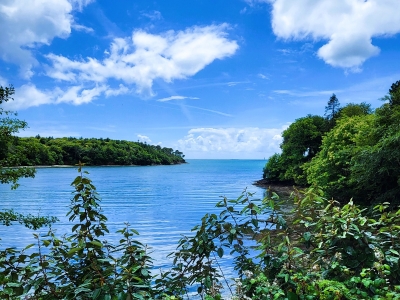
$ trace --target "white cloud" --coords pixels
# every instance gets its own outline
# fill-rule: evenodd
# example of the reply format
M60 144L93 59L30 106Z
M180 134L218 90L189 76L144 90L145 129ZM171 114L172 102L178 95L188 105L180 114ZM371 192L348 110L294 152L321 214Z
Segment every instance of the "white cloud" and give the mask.
M270 0L244 0L244 2L246 2L250 7L254 7L255 6L259 3L265 3L269 1Z
M228 24L200 27L195 26L182 31L169 31L158 35L145 32L140 30L134 31L131 38L116 38L111 45L108 56L102 60L89 57L85 60L71 60L63 56L51 54L46 57L52 62L47 71L47 75L53 78L70 82L88 82L103 83L110 79L120 80L127 84L135 84L137 93L153 96L152 87L154 79L161 79L167 82L171 82L175 79L183 79L194 75L216 59L221 59L233 55L238 48L237 41L227 39Z
M233 115L229 114L222 112L214 110L203 108L195 106L187 105L182 105L185 107L193 108L195 109L204 111L213 113L228 117L233 117L231 116Z
M155 10L156 11L153 11L149 13L142 13L143 16L148 18L152 21L161 20L162 18L162 16L160 12Z
M150 138L147 136L139 134L137 134L138 140L143 143L145 142L149 144L150 143L152 142Z
M307 39L320 40L328 40L328 43L322 46L317 53L326 63L336 67L340 67L357 71L367 59L379 53L380 49L372 44L372 37L386 37L400 32L400 16L398 12L399 0L344 0L340 1L334 0L299 0L295 1L289 0L268 0L272 5L272 26L274 32L279 38L301 40Z
M178 96L172 96L165 98L158 99L157 101L161 102L165 102L173 100L181 100L188 99L197 100L200 98L194 97L181 96L177 95Z
M0 86L4 87L8 85L8 81L4 78L0 76Z
M26 84L16 88L16 92L14 97L14 101L7 102L5 105L6 109L18 110L46 104L54 104L67 103L75 105L79 105L89 103L104 93L106 96L109 90L108 86L102 85L97 85L91 88L87 88L79 85L75 86L71 86L65 89L58 88L58 87L52 90L40 90L33 84Z
M280 151L279 146L282 140L281 135L282 131L287 128L287 126L280 128L259 128L255 127L241 128L199 128L191 129L186 136L178 141L177 148L184 152L188 156L194 156L198 158L213 156L213 158L260 158L269 156Z
M273 92L277 94L292 96L297 97L312 97L329 96L335 93L342 92L339 90L329 90L313 91L309 91L289 90L274 90Z
M75 9L79 9L77 10L82 11L83 7L84 7L90 4L91 3L95 2L95 0L68 0L71 2Z
M259 73L258 76L259 77L262 79L267 79L265 80L269 79L269 77L261 73Z
M75 24L72 24L72 28L77 31L82 31L87 33L91 33L94 32L93 28L88 27L83 25L77 24L73 23Z
M118 89L112 89L108 88L105 92L106 97L115 96L126 94L130 93L131 91L131 90L122 84L120 84Z
M5 61L14 63L20 66L20 73L25 78L30 78L33 74L32 67L38 64L32 53L32 49L43 44L49 45L55 37L65 38L69 36L73 19L72 14L73 6L79 9L91 2L91 0L60 0L56 1L50 0L2 0L0 6L0 20L2 36L0 40L0 58Z

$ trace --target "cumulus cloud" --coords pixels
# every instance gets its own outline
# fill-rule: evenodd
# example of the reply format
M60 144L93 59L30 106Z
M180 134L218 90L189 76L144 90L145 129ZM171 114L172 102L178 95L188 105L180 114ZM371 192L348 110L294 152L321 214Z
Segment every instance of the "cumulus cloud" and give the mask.
M322 0L318 1L308 0L268 0L272 5L272 26L274 32L279 38L301 40L306 39L325 40L329 41L319 49L317 53L319 57L329 64L335 67L340 67L357 71L366 60L379 53L380 49L372 44L372 37L384 37L400 33L400 16L398 12L399 0L345 0L341 1L333 0ZM252 0L251 3L257 2L268 2L265 0Z
M0 40L0 56L3 60L20 65L21 69L21 74L26 78L32 77L33 73L31 68L38 63L31 52L31 48L41 44L50 44L54 37L58 37L65 38L70 34L71 30L72 17L71 13L72 9L72 5L69 1L65 0L54 1L50 0L3 0L0 5L0 20L2 36Z
M104 59L100 60L90 57L83 60L72 60L60 55L50 54L46 56L52 64L47 70L47 75L55 79L74 83L80 82L104 83L110 79L118 80L128 84L136 84L136 93L153 96L152 87L154 80L160 79L170 83L175 79L183 79L195 74L217 59L221 59L233 55L238 48L237 41L227 39L227 24L200 27L196 26L182 31L170 31L160 34L151 34L140 30L134 31L131 38L116 38L112 43Z
M181 100L188 99L197 100L200 98L194 97L181 96L177 95L178 96L172 96L164 98L158 99L157 101L161 102L165 102L173 100Z
M25 78L30 78L33 74L32 67L38 63L32 53L32 49L41 45L49 45L55 37L64 38L69 36L71 32L71 27L80 30L90 31L90 28L80 25L74 24L72 13L73 9L83 10L82 8L94 0L60 0L56 1L50 0L3 0L0 4L0 21L2 33L2 37L0 40L0 58L5 61L19 65L21 75Z
M114 90L105 85L99 85L89 88L79 85L71 86L67 88L63 89L57 87L51 90L42 90L38 88L33 84L29 83L16 88L16 95L13 101L8 102L4 105L7 109L18 110L46 104L55 104L66 103L76 105L86 104L97 98L104 93L107 97L107 92L111 95Z
M211 153L217 158L260 158L268 156L280 151L279 146L282 140L281 133L287 126L280 128L259 128L255 127L241 128L199 128L191 129L186 136L178 141L177 148L189 155L200 157L208 157Z

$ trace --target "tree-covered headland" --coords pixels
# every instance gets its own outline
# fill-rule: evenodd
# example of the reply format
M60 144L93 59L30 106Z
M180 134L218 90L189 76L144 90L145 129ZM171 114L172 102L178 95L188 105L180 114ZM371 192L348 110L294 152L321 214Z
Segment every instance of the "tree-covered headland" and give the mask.
M12 96L16 92L11 85L10 87L0 88L0 167L8 167L6 168L1 168L0 179L1 183L6 183L4 175L13 182L19 177L28 177L33 176L34 170L30 168L9 168L11 167L30 166L53 165L75 165L81 162L88 165L166 165L184 163L184 154L178 150L140 142L134 142L123 140L114 140L107 138L81 138L67 137L63 138L43 137L25 137L23 138L15 136L16 133L27 128L27 123L17 118L15 112L4 110L1 105L2 103L13 100Z
M355 104L351 103L341 108L337 98L334 94L329 100L324 117L311 115L296 120L283 132L282 153L271 156L264 169L264 178L272 183L276 182L306 186L319 186L328 198L332 197L340 201L346 201L351 198L357 203L365 204L389 202L393 204L400 203L400 81L393 83L387 95L381 99L386 102L381 106L373 111L368 103Z
M183 153L178 150L174 150L170 148L152 145L140 142L134 142L123 140L114 140L107 138L80 138L68 137L64 138L40 137L38 134L36 137L22 138L15 138L10 147L10 151L17 153L20 157L19 161L19 165L23 166L56 165L75 165L81 162L87 165L95 166L98 165L168 165L181 163L185 162Z

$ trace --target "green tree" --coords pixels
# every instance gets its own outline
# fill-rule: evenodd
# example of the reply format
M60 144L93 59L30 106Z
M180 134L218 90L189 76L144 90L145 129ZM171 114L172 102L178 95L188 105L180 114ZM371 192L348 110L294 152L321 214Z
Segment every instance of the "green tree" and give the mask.
M15 91L12 85L4 88L0 85L0 183L11 183L11 187L14 189L18 187L18 179L22 177L34 177L35 170L31 168L14 168L19 165L20 158L18 153L12 152L15 140L14 134L18 133L19 131L27 128L27 123L14 117L18 114L15 112L6 110L1 106L8 101L13 100L12 96L15 92Z
M389 202L393 204L400 203L400 163L399 159L400 155L400 105L397 105L393 103L386 103L376 110L376 117L373 126L373 137L370 138L375 142L365 147L354 158L352 162L352 177L356 184L358 191L364 194L365 199L370 202Z
M339 101L334 93L332 95L329 100L327 105L325 108L325 115L328 120L333 120L337 115L339 111L340 105Z
M356 197L355 192L356 185L351 176L351 163L356 154L366 147L367 142L373 144L373 129L374 115L344 117L338 120L334 128L325 135L322 140L321 151L311 160L312 161L302 166L307 174L307 180L309 184L321 187L329 196L341 201L346 201L352 197Z
M263 177L264 179L268 179L269 182L276 182L280 181L280 177L283 173L281 159L281 155L277 153L275 153L275 154L268 158L268 161L265 166L263 170Z
M385 100L389 101L389 105L392 106L400 105L400 80L392 84L390 89L389 90L389 94L382 98L382 100L387 101Z
M282 153L280 158L282 169L284 173L281 173L280 178L283 181L291 181L297 184L303 185L307 183L306 180L302 165L312 159L318 152L322 141L322 137L325 133L326 123L325 119L319 116L313 115L309 115L305 117L297 119L282 133L283 141L281 145Z
M372 113L371 105L365 102L363 102L359 104L350 103L348 104L344 107L340 108L338 114L338 118L346 117L359 116L370 114Z

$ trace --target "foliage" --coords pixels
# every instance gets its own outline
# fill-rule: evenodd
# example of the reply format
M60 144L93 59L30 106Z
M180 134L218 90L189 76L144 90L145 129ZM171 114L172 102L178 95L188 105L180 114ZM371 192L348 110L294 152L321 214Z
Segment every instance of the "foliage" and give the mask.
M303 166L307 174L308 183L320 186L326 191L327 195L341 201L353 197L356 202L365 204L389 202L394 205L400 203L400 163L398 159L400 155L400 106L395 104L398 84L394 83L389 93L393 101L385 104L376 110L374 114L367 115L365 113L349 117L355 112L354 106L347 106L341 111L341 115L336 124L326 135L323 139L321 150L311 162ZM362 111L360 107L356 110Z
M382 100L387 101L389 101L389 105L392 107L395 106L400 105L400 80L392 84L390 89L389 90L389 94L382 98Z
M346 106L339 109L338 114L337 113L338 118L347 117L359 116L371 114L372 112L371 105L365 102L363 102L359 104L350 103L346 105Z
M338 201L324 199L320 190L309 189L303 192L296 191L295 207L291 213L292 217L287 221L276 202L278 196L267 197L263 201L252 199L252 194L245 193L236 200L224 199L216 205L224 209L219 215L206 214L199 225L194 228L195 236L182 238L175 256L175 266L173 270L164 274L164 279L160 280L170 293L187 289L191 285L197 283L199 294L205 299L220 299L221 282L226 279L218 266L218 259L226 255L233 255L235 268L239 276L234 285L236 291L230 290L232 299L400 299L400 255L398 251L400 244L400 211L388 211L388 203L375 206L369 215L351 201L340 208ZM258 255L252 254L250 241L256 239ZM182 294L176 293L175 298Z
M340 110L340 104L335 94L332 94L332 95L329 100L326 107L325 108L325 116L328 121L328 125L329 129L333 127L334 126L336 117L337 117Z
M279 181L280 174L284 173L283 172L280 159L281 159L281 155L276 153L270 157L263 170L263 178L265 179L269 179L270 182Z
M19 165L31 166L38 165L75 165L80 161L88 165L165 165L181 163L185 162L183 152L169 148L151 145L139 142L132 142L121 140L86 138L54 138L50 137L46 138L38 136L27 138L18 138L12 151L18 154L21 158Z
M0 184L11 184L11 188L15 189L19 186L18 181L21 178L35 177L35 169L30 168L14 167L20 164L21 156L9 150L15 146L15 134L24 129L27 128L27 122L15 118L18 113L6 110L0 106ZM7 226L11 225L14 222L18 222L29 228L37 229L43 226L48 226L52 223L56 222L57 218L53 217L35 216L30 214L25 216L11 209L0 212L0 223ZM0 105L14 99L12 97L15 92L13 86L5 87L0 86Z
M57 222L58 218L50 216L50 217L39 216L35 216L31 214L25 215L16 212L12 209L8 210L6 210L2 212L0 212L0 221L3 225L10 226L13 222L17 222L24 225L26 227L35 230L45 226L49 226L53 223Z
M367 146L366 142L373 144L374 141L372 132L374 119L374 115L368 115L364 116L343 117L337 121L336 126L323 137L323 139L320 152L309 163L302 166L307 174L307 180L309 184L322 187L329 197L333 197L341 201L354 197L360 198L364 195L355 194L356 184L351 178L351 163L354 156Z
M34 177L35 170L31 168L12 168L17 165L18 167L21 157L17 154L9 150L14 146L15 139L13 135L27 128L27 123L14 117L18 115L14 112L6 110L0 106L0 184L11 183L13 189L18 188L18 179L22 177ZM0 86L0 105L14 99L12 97L15 92L13 86L5 87Z
M383 98L387 102L373 112L370 105L364 102L358 104L350 103L341 109L337 97L333 94L326 107L326 119L323 125L311 127L309 117L297 119L283 134L284 139L281 145L282 153L272 156L264 167L264 178L271 182L281 182L306 186L314 185L319 186L326 192L326 196L331 197L344 202L351 197L358 203L366 204L389 202L393 205L400 203L400 80L391 85L388 95ZM314 116L315 120L322 117Z
M399 159L400 155L400 106L390 106L390 104L384 104L381 108L377 109L375 121L373 125L373 138L375 142L371 145L364 147L357 156L354 157L352 165L352 175L358 190L364 193L369 202L383 202L388 201L393 204L400 203L400 163Z
M325 119L319 116L308 115L308 116L298 119L294 122L282 133L283 141L281 145L282 153L281 155L270 158L265 167L264 172L264 177L271 181L285 181L302 185L307 183L303 170L301 167L304 163L310 161L317 153L322 141L322 137L325 131L326 123Z
M150 282L151 278L150 272L151 260L147 253L146 247L132 237L138 233L127 225L117 232L121 234L121 239L119 245L113 245L100 238L108 232L106 222L107 218L103 215L99 204L100 200L95 188L91 181L81 173L72 183L75 189L68 215L70 221L77 221L72 228L72 233L60 238L51 230L44 236L35 235L37 242L37 247L35 252L28 254L28 249L35 245L29 245L21 251L6 249L0 252L0 298L5 299L145 299L151 298Z

